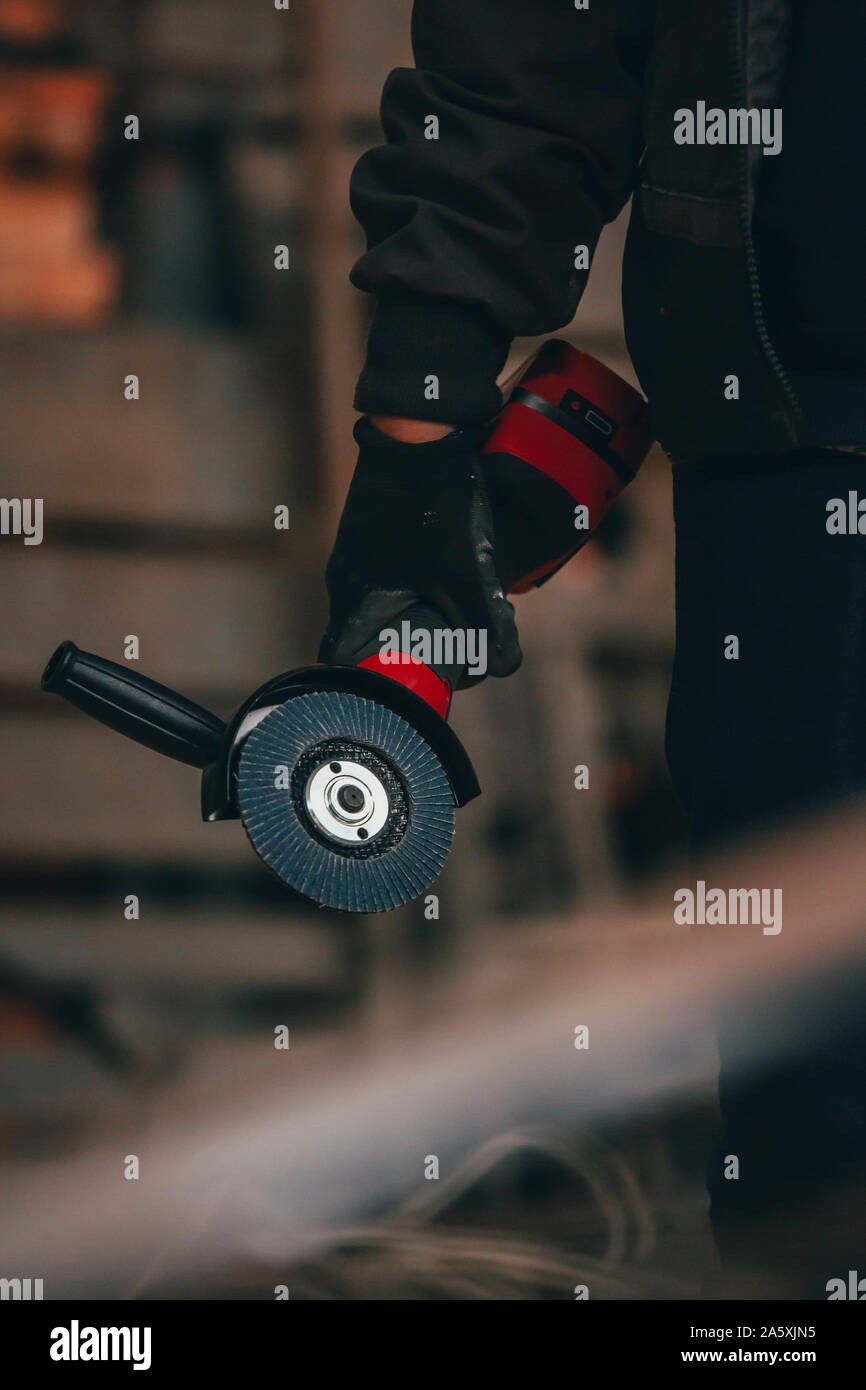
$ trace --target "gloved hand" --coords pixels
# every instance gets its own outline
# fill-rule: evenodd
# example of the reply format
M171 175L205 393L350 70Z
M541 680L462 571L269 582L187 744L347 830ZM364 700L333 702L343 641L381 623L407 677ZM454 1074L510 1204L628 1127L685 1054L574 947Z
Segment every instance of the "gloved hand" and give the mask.
M380 431L365 417L353 429L360 453L325 576L331 602L330 621L320 647L319 660L330 663L354 665L360 653L415 602L429 601L450 628L487 630L487 673L503 677L516 670L522 659L512 606L507 600L497 573L490 509L476 454L486 436L483 429L462 427L430 442L404 443Z

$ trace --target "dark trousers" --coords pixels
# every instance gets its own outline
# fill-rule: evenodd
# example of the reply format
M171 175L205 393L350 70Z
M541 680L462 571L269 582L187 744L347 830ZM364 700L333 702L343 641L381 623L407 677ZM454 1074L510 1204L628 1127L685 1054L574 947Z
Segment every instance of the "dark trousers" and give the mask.
M677 599L677 649L668 714L667 747L671 775L691 822L695 877L708 851L726 840L866 790L866 535L829 535L827 501L856 491L866 499L866 457L812 449L774 458L755 457L679 464L674 467ZM805 1002L798 1051L744 1078L732 1065L743 1020L732 1007L718 1022L723 1138L710 1159L708 1180L713 1228L723 1260L742 1265L783 1267L793 1296L824 1297L826 1280L846 1272L831 1266L841 1258L861 1259L860 1274L866 1276L863 1217L866 1170L866 1011L862 987L829 1011ZM843 1189L851 1189L857 1212L817 1218L810 1236L791 1242L792 1223L837 1201ZM738 1157L740 1177L724 1177L724 1155ZM738 659L725 659L726 640L738 638ZM772 1009L761 1026L772 1029Z

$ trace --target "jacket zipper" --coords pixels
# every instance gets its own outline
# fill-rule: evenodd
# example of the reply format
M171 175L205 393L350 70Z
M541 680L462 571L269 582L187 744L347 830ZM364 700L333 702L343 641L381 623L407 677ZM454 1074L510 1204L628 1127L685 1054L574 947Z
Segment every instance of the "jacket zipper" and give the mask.
M750 215L748 175L749 169L749 146L744 144L741 148L738 169L738 212L741 235L744 243L749 290L754 325L763 354L785 395L797 422L802 413L793 385L772 344L764 317L760 288L760 280ZM731 21L731 49L733 68L734 88L741 104L745 106L747 98L742 36L744 29L744 12L749 0L733 0L730 11Z

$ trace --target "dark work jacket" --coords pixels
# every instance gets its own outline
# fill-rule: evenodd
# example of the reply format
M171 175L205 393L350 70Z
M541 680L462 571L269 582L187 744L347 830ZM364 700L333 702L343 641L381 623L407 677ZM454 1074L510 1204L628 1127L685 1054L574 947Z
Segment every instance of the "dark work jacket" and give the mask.
M514 336L554 333L571 321L588 275L575 267L575 246L594 248L601 230L634 195L623 272L623 302L627 341L636 371L653 409L656 436L672 454L780 451L815 442L860 443L864 439L814 440L805 425L795 385L773 347L764 319L752 228L757 183L764 155L760 145L674 143L675 112L682 107L775 108L782 105L790 0L592 0L583 11L562 0L415 0L413 18L414 69L398 69L388 77L381 104L385 144L363 155L352 176L352 207L366 231L368 249L353 268L352 282L378 298L355 405L361 410L460 423L481 422L501 403L494 383ZM725 399L725 380L738 377L739 399Z

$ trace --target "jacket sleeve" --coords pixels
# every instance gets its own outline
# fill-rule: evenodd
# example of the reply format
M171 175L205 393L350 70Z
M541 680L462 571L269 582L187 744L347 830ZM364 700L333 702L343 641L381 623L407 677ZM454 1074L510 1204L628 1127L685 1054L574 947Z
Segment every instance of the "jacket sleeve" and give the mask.
M588 274L575 266L575 247L584 245L592 256L602 226L617 215L632 192L640 152L643 75L655 12L654 0L589 0L589 8L577 9L573 0L415 0L411 25L416 68L392 71L384 88L381 112L385 143L361 157L351 179L351 207L366 232L367 250L352 268L352 284L378 297L355 408L461 424L481 423L502 404L495 382L514 336L553 333L572 319Z

